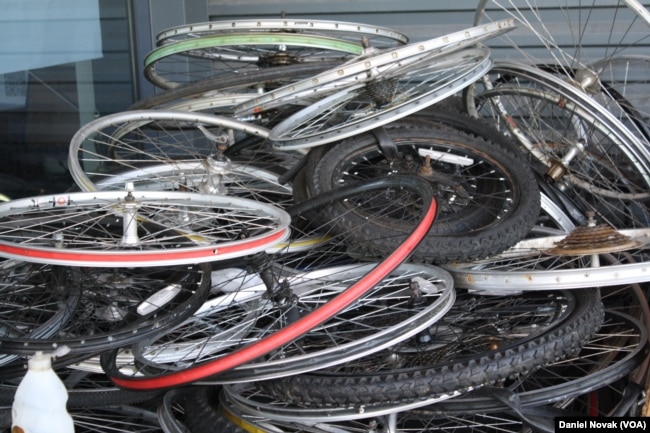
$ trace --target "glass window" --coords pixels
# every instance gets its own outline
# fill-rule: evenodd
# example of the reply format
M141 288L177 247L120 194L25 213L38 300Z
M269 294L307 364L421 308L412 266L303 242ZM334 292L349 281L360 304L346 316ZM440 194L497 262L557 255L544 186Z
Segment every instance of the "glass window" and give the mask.
M131 41L127 8L128 2L121 0L4 0L0 5L0 193L3 200L75 189L67 168L67 154L70 140L80 126L99 116L124 110L134 102L134 91Z

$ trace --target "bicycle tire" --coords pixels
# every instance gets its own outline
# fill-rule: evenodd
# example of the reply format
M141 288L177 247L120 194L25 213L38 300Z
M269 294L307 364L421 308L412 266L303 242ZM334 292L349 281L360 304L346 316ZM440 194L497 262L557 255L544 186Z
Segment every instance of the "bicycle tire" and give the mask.
M606 309L604 324L574 358L551 363L528 375L523 375L512 381L507 381L497 389L489 386L443 402L429 409L438 414L487 413L504 411L512 409L500 399L493 398L490 393L497 392L512 396L512 402L519 404L522 408L540 406L574 398L591 390L608 386L625 377L642 362L647 345L647 331L641 322L629 315ZM604 343L618 338L626 338L630 340L622 345L623 354L608 354ZM589 357L598 357L591 363ZM572 368L572 362L578 363Z
M540 202L536 179L524 161L506 149L477 137L429 124L423 126L417 120L413 128L407 123L385 129L392 142L389 156L381 147L381 143L369 132L338 143L324 153L311 175L307 173L308 190L315 194L332 190L344 184L369 177L390 176L401 172L419 175L431 182L441 209L440 215L427 237L414 253L413 258L435 263L443 263L489 256L502 251L525 237L538 217ZM374 240L372 236L365 236L358 241L370 251L389 251L393 247L383 238ZM345 206L338 203L323 210L323 218L330 219L349 212ZM376 230L387 233L399 233L401 222L380 220ZM342 221L352 227L364 218L363 209L346 217ZM430 150L441 159L450 156L450 160L436 161L434 155L429 162L424 154L419 154L421 148L425 153ZM421 174L420 169L428 164L432 167L431 175ZM495 183L493 177L498 171L499 182ZM461 192L466 187L467 197ZM484 191L487 198L481 198ZM487 171L481 174L483 167Z
M482 119L473 118L466 113L462 98L453 96L412 114L401 120L392 122L383 127L387 128L404 127L408 128L421 127L431 127L440 128L446 126L470 135L479 137L507 148L516 154L522 153L518 143L495 128L493 124ZM316 193L311 178L323 155L331 148L333 144L311 147L293 180L292 188L295 202L300 203ZM316 213L309 218L315 220L319 219Z
M421 399L407 403L401 402L392 402L374 405L313 407L291 403L271 395L266 394L252 383L241 383L222 386L221 405L231 413L237 412L241 414L238 418L249 417L253 420L270 421L264 424L271 426L274 422L307 424L357 420L378 417L403 412L426 405L436 403L453 397L458 394L453 393L432 398Z
M360 407L370 407L381 402L408 402L475 388L499 381L526 371L530 371L580 350L603 321L604 311L599 292L594 290L564 292L561 296L567 296L576 303L562 319L555 318L553 324L542 331L535 332L502 348L462 359L437 362L416 367L381 370L375 367L373 372L356 372L346 373L346 368L321 371L269 381L258 382L257 386L285 401L316 407ZM449 326L457 326L452 311L449 316ZM369 358L357 363L368 367ZM467 308L463 307L459 313L467 315ZM476 322L472 321L473 331L476 332Z
M82 390L67 389L68 396L68 400L66 404L68 411L72 411L76 409L87 409L121 405L135 405L151 401L158 400L161 396L161 392L157 391L146 392L122 390L116 387L108 388L101 390ZM3 383L0 387L0 404L6 407L10 407L14 400L15 391L18 385L10 386Z

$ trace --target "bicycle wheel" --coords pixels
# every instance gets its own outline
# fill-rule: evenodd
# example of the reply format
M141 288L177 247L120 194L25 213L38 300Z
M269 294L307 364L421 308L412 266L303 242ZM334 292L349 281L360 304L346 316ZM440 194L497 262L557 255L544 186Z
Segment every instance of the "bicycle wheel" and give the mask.
M507 248L526 236L539 214L539 193L536 181L526 162L509 151L478 137L468 135L431 122L397 124L385 129L381 137L371 133L360 134L336 144L326 151L314 169L314 174L307 173L308 190L314 195L362 180L408 173L420 176L432 184L436 199L440 204L440 214L428 235L414 253L414 258L439 263L489 256ZM322 217L327 219L345 215L344 223L354 226L365 218L363 206L350 213L348 203L337 203L324 209ZM400 216L401 220L378 220L376 232L397 233L409 221ZM393 247L384 240L367 236L358 240L368 251L389 251Z
M225 392L226 396L222 397L220 409L224 417L248 432L279 432L304 433L322 433L334 431L342 433L347 432L362 432L367 431L387 433L392 432L405 432L454 431L505 432L511 431L516 432L527 431L522 429L522 423L516 415L508 413L485 413L468 412L451 415L441 414L435 410L436 403L430 408L401 410L397 407L392 411L382 414L369 415L337 420L325 419L322 416L312 420L302 416L294 420L284 418L278 419L260 414L255 414L253 410L248 410L236 397L230 398L231 393Z
M112 191L122 189L125 184L133 184L135 189L139 191L176 191L180 190L211 194L222 194L265 203L285 209L291 206L293 202L292 189L290 185L281 185L278 180L278 175L267 170L244 164L234 163L225 158L219 161L209 157L204 160L193 162L170 162L116 173L97 182L95 185L99 191ZM118 160L115 165L120 165Z
M606 69L602 66L612 58L645 53L649 42L650 14L639 0L612 1L605 4L593 1L571 1L559 0L555 2L483 0L479 4L475 17L475 25L483 20L510 17L518 22L521 31L504 37L499 43L501 48L510 47L508 58L551 71L572 86L575 90L608 110L640 138L646 146L650 137L646 127L625 99L604 81Z
M512 84L504 84L487 91L477 98L481 115L495 120L503 130L514 135L538 162L538 170L544 174L546 181L555 184L562 193L579 213L596 212L600 219L618 228L648 227L650 217L644 203L648 199L649 163L648 150L622 124L587 100L581 101L546 83L539 83L520 75L521 68L517 67L518 71L513 70ZM525 81L523 85L513 84Z
M422 206L422 218L411 233L403 237L404 241L392 254L368 271L361 274L352 272L352 281L345 280L349 275L345 267L336 269L343 272L329 276L331 269L324 267L328 262L341 260L341 254L332 256L330 252L320 261L318 256L304 261L305 253L298 254L299 258L279 252L274 259L252 257L252 264L257 268L264 285L264 295L249 292L249 301L262 300L247 310L251 314L242 314L242 305L246 311L246 303L230 302L224 314L234 313L234 324L227 322L223 323L230 335L237 336L221 343L222 349L229 349L225 355L213 360L162 374L157 370L152 377L143 377L147 372L141 362L135 363L132 355L127 359L121 359L118 350L102 355L102 367L117 384L126 388L139 389L149 389L174 386L199 380L225 372L245 363L259 359L275 350L296 340L311 330L331 319L367 293L404 261L429 228L435 215L435 203L431 197L427 197L428 186L417 178L396 177L339 191L324 199L320 206L326 205L334 200L343 200L354 194L384 194L392 188L403 188L418 193ZM237 323L245 324L248 319L253 325L252 332L238 333ZM240 279L229 292L235 298L244 279ZM312 302L309 296L300 299L301 289L306 287L308 292L316 295ZM263 316L257 321L256 315L269 312L274 314ZM330 290L332 283L337 287L343 286L342 290ZM131 373L126 375L126 364L130 367ZM288 266L302 264L293 270ZM300 306L303 300L305 309L301 312ZM329 242L320 242L330 248ZM319 249L311 247L308 252ZM265 311L265 306L271 307L269 311Z
M340 364L359 356L376 351L405 339L410 338L442 317L453 304L454 294L450 276L433 267L403 264L361 297L351 306L298 339L275 350L263 358L225 373L214 380L208 380L212 384L265 379L297 374L330 365ZM208 302L214 307L204 309L180 327L157 338L143 339L132 347L133 356L152 369L173 370L175 365L185 366L193 362L202 362L222 354L224 349L251 335L250 327L226 332L223 323L234 322L233 318L224 321L225 301L213 299ZM291 285L296 299L293 311L312 311L360 279L376 265L372 263L330 267L286 277L283 282ZM258 290L254 301L257 321L265 322L278 314L273 311L272 300L263 300L264 289L260 280L257 286L247 287L248 292ZM253 307L253 303L247 308L242 301L239 306L242 316ZM221 303L223 308L214 308Z
M193 314L205 301L209 294L210 282L209 265L191 266L170 266L163 268L104 268L88 267L63 269L57 281L49 283L47 288L52 292L67 292L77 297L75 308L67 312L68 320L58 326L55 333L31 334L7 333L0 338L4 354L31 355L37 351L51 352L58 347L67 345L74 354L95 353L113 347L118 347L177 326Z
M354 405L350 406L336 405L325 407L318 407L296 404L279 399L275 396L266 393L252 383L240 383L223 386L220 400L222 407L227 408L227 413L235 412L241 414L235 418L229 415L229 419L236 422L243 419L269 421L263 425L270 426L276 422L308 425L314 423L325 423L356 420L388 415L393 413L405 411L425 405L437 403L452 398L458 394L452 393L435 397L425 398L407 403L403 402L393 402L369 405ZM243 426L260 425L254 422L241 423L237 424Z
M8 342L15 338L24 339L42 339L54 336L72 317L80 301L82 291L82 287L68 280L69 271L65 268L46 265L40 265L27 262L9 260L3 262L0 267L0 299L2 300L0 310L0 342ZM0 366L5 366L15 361L18 357L3 350L0 360Z
M383 76L393 75L397 76L408 68L414 68L430 62L434 62L437 58L476 44L481 41L509 31L513 29L514 20L504 20L451 33L443 36L393 49L363 55L352 61L304 80L299 81L264 94L234 107L236 117L244 116L265 111L305 97L313 98L371 81L379 79Z
M542 237L522 241L504 253L482 260L464 263L449 264L444 267L453 274L456 286L493 294L503 294L537 290L586 288L596 286L605 287L614 285L640 283L648 281L647 268L648 229L614 231L610 226L597 224L590 226L581 226L567 235ZM603 253L615 258L607 261L599 259Z
M582 83L582 87L587 87L600 77L601 70L589 67L598 61L619 55L634 54L645 54L650 37L648 31L650 21L648 13L640 2L635 0L614 1L603 4L592 0L586 1L570 1L542 2L534 0L481 0L478 5L473 25L507 17L517 20L518 31L502 37L499 43L514 50L509 57L517 56L527 64L546 65L558 65L566 77L574 81L574 71L583 70L588 80ZM531 48L533 44L538 47Z
M447 127L486 140L517 154L522 153L519 144L513 137L506 135L492 123L484 119L471 117L467 112L461 97L450 97L432 106L407 117L405 121L409 122L413 121L413 127L418 121L423 121L420 127L434 126L438 128ZM574 229L576 216L555 201L561 202L557 198L552 187L538 179L538 183L542 191L540 195L540 214L535 225L527 235L532 236L566 234ZM324 151L312 151L309 155L308 164L313 165L304 171L313 172ZM294 180L294 194L300 194L300 181ZM577 217L577 221L584 221L584 216L581 212ZM309 184L301 188L310 188ZM296 200L301 200L299 195ZM390 124L386 127L395 126Z
M577 354L542 367L527 374L516 375L495 387L483 387L469 393L438 402L432 405L403 411L396 411L383 416L362 418L336 423L311 420L299 417L295 420L279 420L255 413L238 410L239 403L234 403L229 399L222 399L221 412L239 426L247 426L265 431L319 432L332 430L351 431L370 427L379 431L425 431L443 429L457 420L465 420L476 416L482 420L476 427L481 431L508 430L506 419L523 420L525 425L541 427L539 416L567 416L570 410L593 416L597 407L599 416L620 416L628 414L627 410L638 401L642 388L629 381L627 375L644 360L648 334L643 325L629 315L607 310L603 326ZM609 409L608 403L614 403L614 410ZM597 392L604 402L599 404Z
M136 431L140 433L159 433L163 430L159 419L155 410L135 406L123 405L110 407L85 409L72 410L71 415L73 419L76 433L97 433L123 431Z
M130 181L137 190L180 190L216 194L230 194L238 197L249 198L286 207L292 202L291 186L279 184L278 175L295 156L273 152L265 143L266 129L210 115L148 110L150 111L125 112L107 116L84 126L73 138L70 145L69 164L73 178L81 189L88 191L122 189Z
M407 36L393 29L361 23L342 21L316 20L312 19L283 17L278 19L273 18L223 21L213 21L176 26L159 32L155 38L157 47L163 45L180 40L203 37L214 34L245 32L243 31L256 32L281 31L291 33L327 35L347 40L359 42L363 38L367 38L370 45L374 47L381 48L392 45L400 45L408 42Z
M258 126L208 114L154 110L122 112L102 117L81 127L70 141L68 163L70 172L77 185L84 191L98 191L97 182L112 182L108 179L124 171L139 170L146 171L148 166L168 164L172 167L176 164L197 162L206 164L204 171L218 175L227 168L221 155L227 147L249 136L265 138L268 134L268 130Z
M215 114L227 114L232 106L236 105L262 92L270 91L337 66L339 62L324 61L315 63L302 63L265 68L253 71L234 74L226 74L190 82L141 99L130 106L128 110L159 109L182 111L209 111ZM268 115L258 115L246 120L263 125L271 121L274 113L269 111Z
M241 198L174 191L101 191L84 193L68 193L52 196L41 196L22 199L0 204L0 255L37 263L101 267L162 266L168 264L190 264L222 260L264 250L284 240L289 234L289 215L275 206Z
M257 383L258 387L284 401L318 408L333 407L371 407L375 404L421 401L428 398L462 392L502 380L555 361L579 350L603 322L603 307L598 290L538 293L527 293L519 296L501 297L479 296L464 292L458 293L455 305L443 319L435 323L420 342L408 341L389 350L355 360L339 367L327 368L310 373Z
M578 353L573 356L553 362L527 374L519 375L505 381L497 387L488 386L440 403L429 410L450 416L466 413L492 413L512 410L519 406L519 411L550 404L566 405L566 402L594 389L612 386L612 392L618 394L613 385L621 379L625 378L643 362L648 334L644 326L636 319L626 314L606 309L604 323Z
M604 108L593 100L582 96L571 87L554 76L539 69L511 63L497 63L491 71L505 76L504 82L482 92L473 93L474 99L467 102L476 105L479 116L491 118L501 125L502 129L513 135L529 152L547 168L546 177L553 182L563 181L597 195L634 200L647 198L649 154L642 142ZM611 181L617 179L630 186L617 186Z
M601 84L608 94L628 115L632 128L636 128L646 140L650 140L650 132L648 126L650 115L650 107L647 102L647 95L646 91L650 77L650 55L618 55L601 60L590 66L590 69L598 70Z
M386 124L420 110L457 92L485 74L492 64L487 49L467 49L458 52L438 57L433 61L424 62L384 73L360 85L350 86L303 109L285 119L271 129L269 139L275 147L282 149L300 149L324 144L352 136Z
M185 83L217 75L239 73L272 66L309 62L332 61L341 62L363 53L364 48L360 42L353 42L323 35L276 32L253 32L218 34L177 41L154 48L144 59L144 74L149 81L163 89L170 89Z

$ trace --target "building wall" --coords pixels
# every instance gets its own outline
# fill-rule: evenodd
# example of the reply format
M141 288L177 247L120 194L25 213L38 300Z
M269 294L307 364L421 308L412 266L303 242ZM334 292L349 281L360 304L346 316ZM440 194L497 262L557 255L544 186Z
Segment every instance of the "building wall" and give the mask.
M287 16L299 16L325 20L337 20L369 24L392 28L408 35L412 41L425 39L461 28L472 23L477 0L459 0L452 2L407 0L398 2L389 0L315 1L303 0L281 1L246 0L242 1L230 0L208 0L208 12L210 20L220 20L257 17L262 18L280 18L283 11Z

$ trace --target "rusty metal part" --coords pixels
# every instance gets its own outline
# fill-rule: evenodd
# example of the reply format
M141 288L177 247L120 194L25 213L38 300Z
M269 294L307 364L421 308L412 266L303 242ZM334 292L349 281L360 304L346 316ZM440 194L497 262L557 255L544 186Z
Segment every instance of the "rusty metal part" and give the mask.
M550 255L576 255L601 254L627 250L641 246L641 243L617 231L609 225L604 224L592 225L588 224L583 226L578 227L568 235L556 243L554 247L543 252Z

